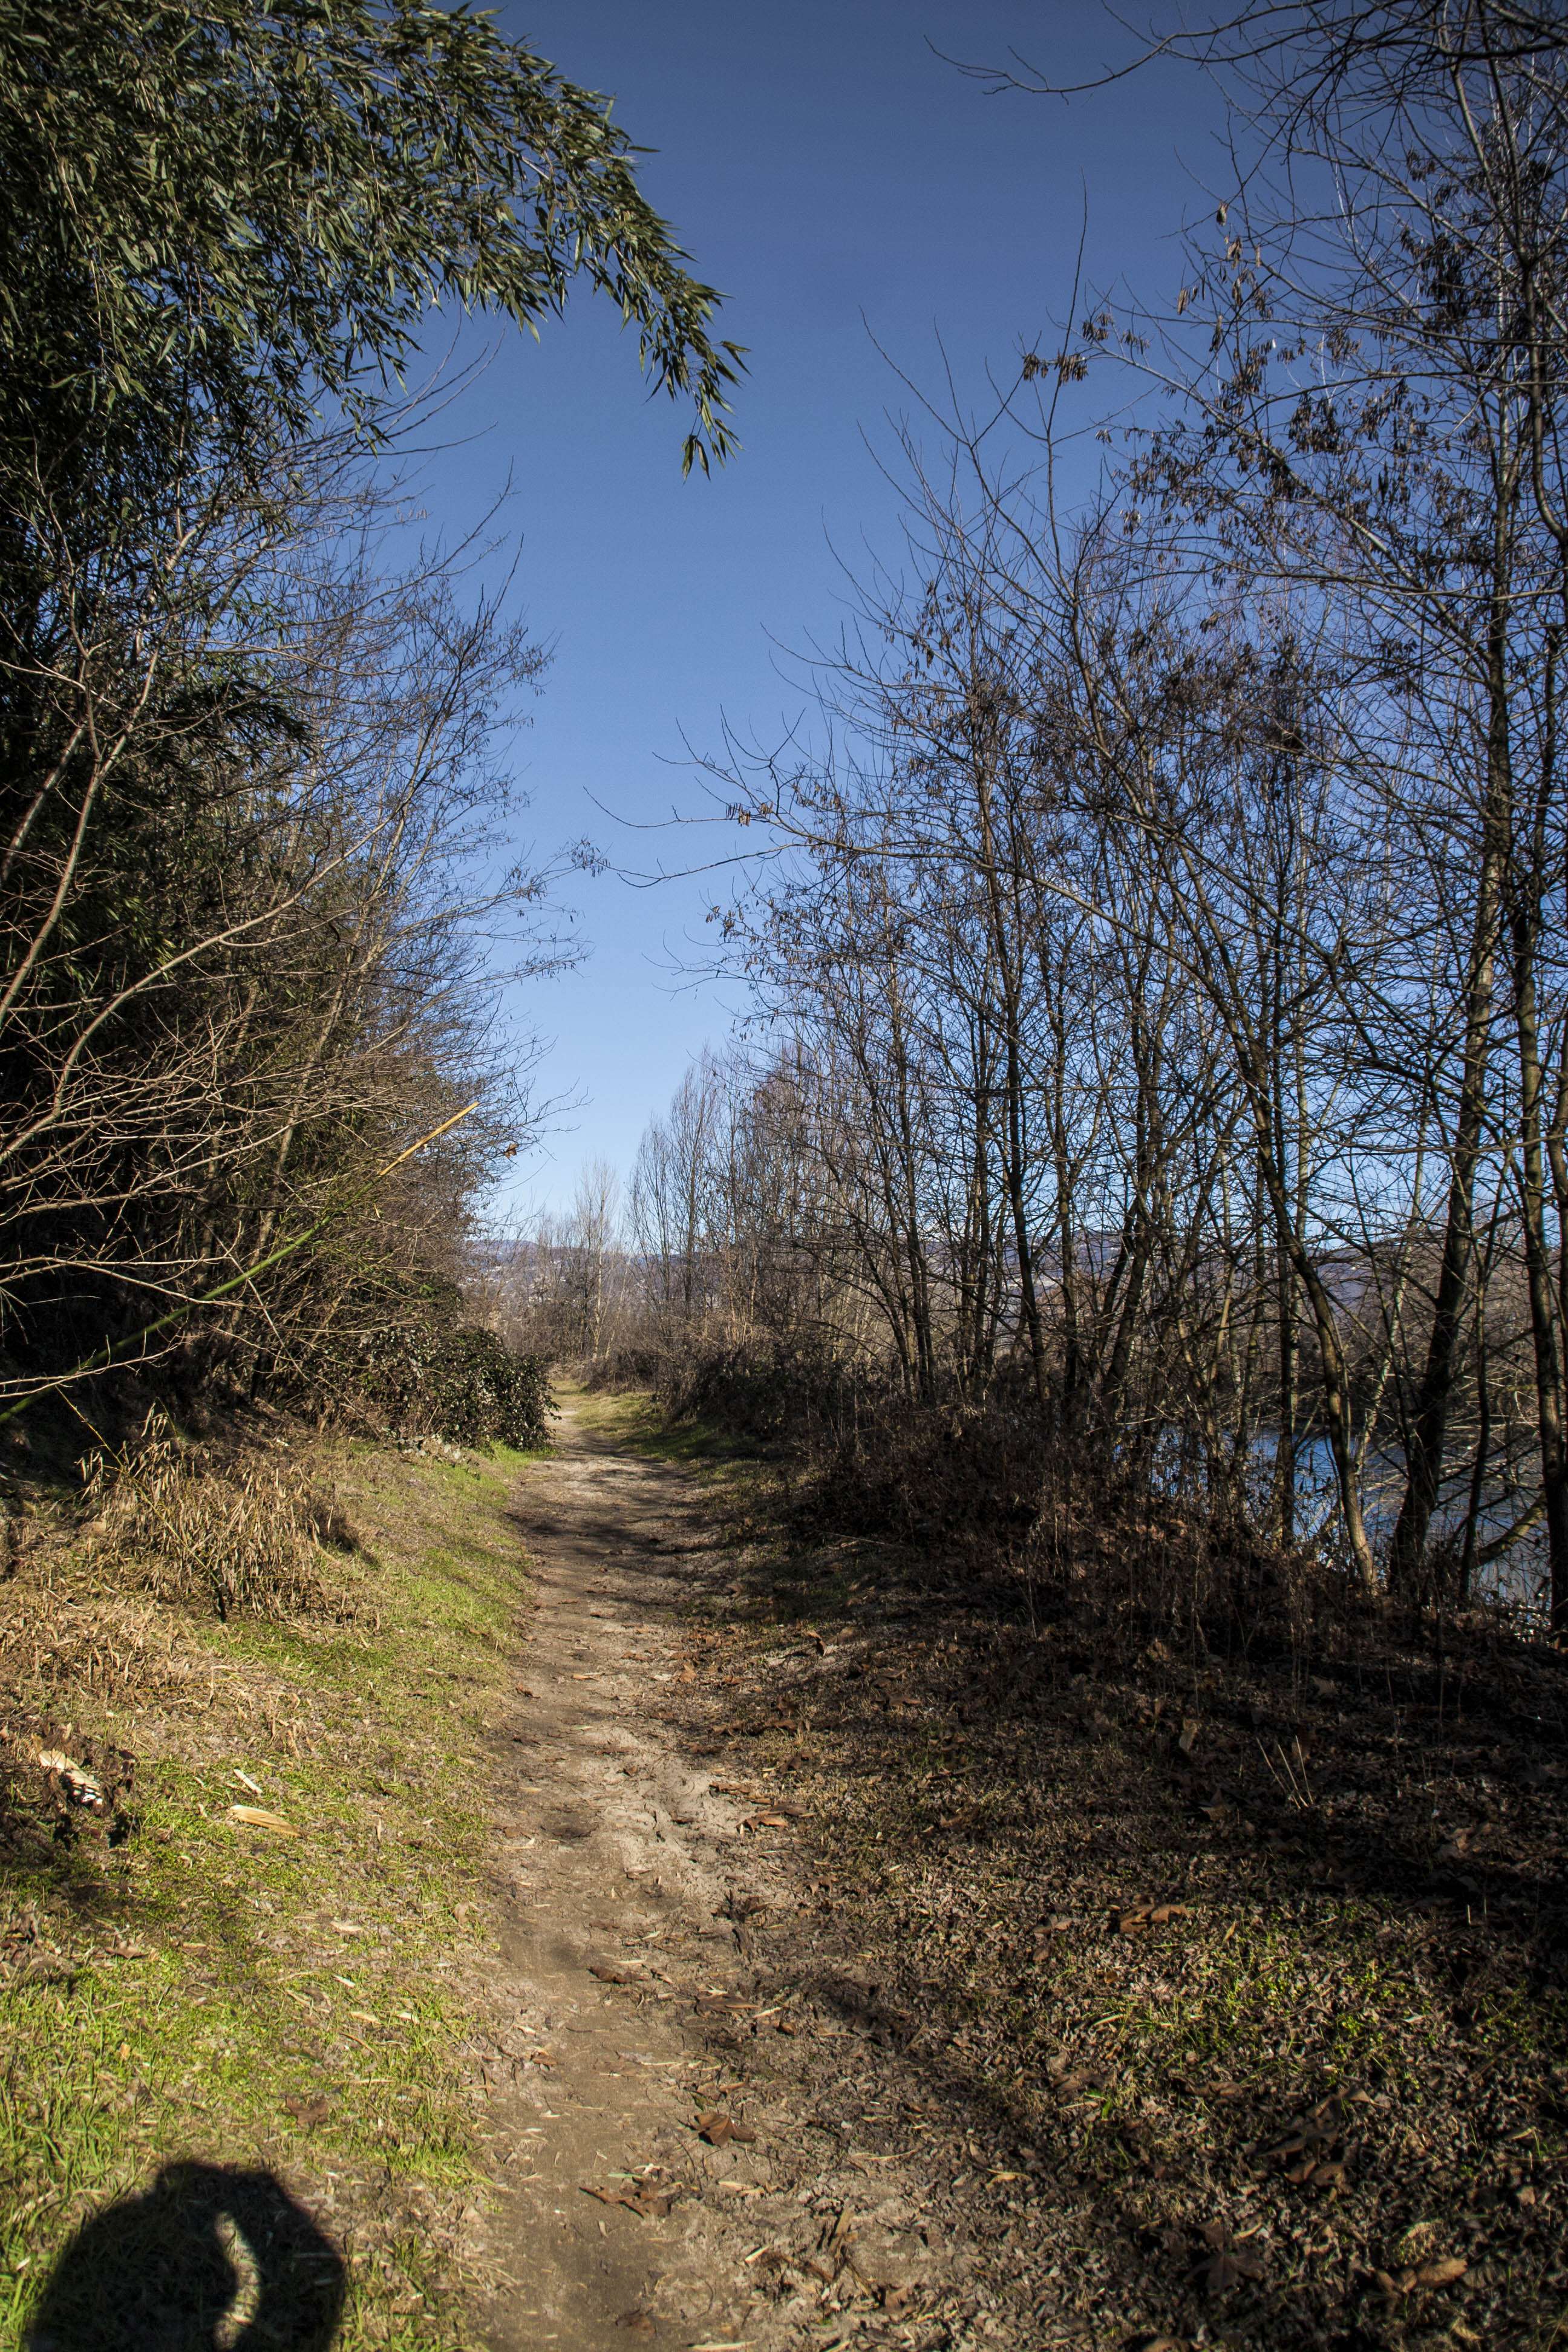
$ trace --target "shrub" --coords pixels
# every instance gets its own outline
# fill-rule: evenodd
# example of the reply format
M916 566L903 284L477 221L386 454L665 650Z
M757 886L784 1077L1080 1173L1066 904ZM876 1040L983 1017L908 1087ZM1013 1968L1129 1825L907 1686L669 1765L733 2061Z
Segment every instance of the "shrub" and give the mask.
M396 1328L382 1340L371 1340L353 1365L343 1368L361 1394L382 1410L397 1428L435 1433L452 1443L478 1447L498 1443L526 1449L548 1442L548 1415L554 1411L544 1358L514 1352L489 1328L471 1326L439 1331Z
M659 1401L671 1420L698 1419L740 1437L808 1445L837 1433L865 1390L865 1374L847 1366L824 1346L765 1339L742 1343L700 1348L670 1360L658 1384Z

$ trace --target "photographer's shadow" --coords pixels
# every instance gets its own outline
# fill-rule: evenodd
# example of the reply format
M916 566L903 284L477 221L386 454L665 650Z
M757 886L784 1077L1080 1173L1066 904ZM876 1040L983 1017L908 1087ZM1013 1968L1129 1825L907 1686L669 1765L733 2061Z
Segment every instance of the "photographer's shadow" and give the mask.
M309 2216L269 2173L184 2162L167 2167L144 2194L115 2203L82 2226L60 2254L34 2308L24 2341L28 2352L327 2352L341 2320L346 2283L342 2259Z

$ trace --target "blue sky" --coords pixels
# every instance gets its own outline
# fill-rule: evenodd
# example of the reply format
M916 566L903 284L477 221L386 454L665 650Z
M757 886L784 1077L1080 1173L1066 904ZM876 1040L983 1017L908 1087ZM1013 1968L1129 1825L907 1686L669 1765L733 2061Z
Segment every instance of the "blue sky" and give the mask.
M631 831L702 803L681 746L717 747L723 720L766 740L781 734L803 704L777 649L834 635L847 593L843 570L899 555L897 496L878 467L911 399L889 364L934 387L944 348L963 384L979 386L987 361L1003 372L1066 310L1086 215L1089 276L1169 294L1180 280L1178 230L1226 176L1216 104L1192 72L1163 67L1074 102L987 94L936 52L988 63L1014 47L1065 80L1129 54L1125 37L1088 0L795 0L788 9L739 0L548 0L500 16L577 82L616 95L617 119L644 147L643 185L726 303L720 331L749 347L749 372L734 404L744 453L713 480L680 479L684 413L648 399L613 311L585 295L539 342L510 337L447 423L466 436L430 469L429 513L457 530L512 477L506 527L521 540L517 593L554 662L518 753L531 805L518 835L543 851L588 833L619 866L685 862L712 838ZM732 996L679 985L669 966L701 951L712 887L691 879L638 890L614 874L573 879L592 954L576 971L531 987L510 1012L553 1041L537 1090L580 1099L518 1175L510 1213L564 1203L585 1160L603 1157L628 1173L644 1122L666 1102L692 1053L727 1034Z

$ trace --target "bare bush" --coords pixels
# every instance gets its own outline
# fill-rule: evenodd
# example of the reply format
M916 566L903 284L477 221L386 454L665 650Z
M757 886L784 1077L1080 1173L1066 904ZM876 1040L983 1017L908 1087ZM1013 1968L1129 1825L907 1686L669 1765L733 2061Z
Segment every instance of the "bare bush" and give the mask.
M334 1576L320 1535L342 1527L334 1507L300 1477L250 1454L222 1466L182 1442L161 1413L152 1415L138 1440L113 1453L96 1452L85 1465L83 1501L94 1518L89 1540L92 1558L114 1560L119 1576L131 1562L146 1588L158 1601L205 1603L222 1620L235 1614L277 1617L345 1613L341 1577Z

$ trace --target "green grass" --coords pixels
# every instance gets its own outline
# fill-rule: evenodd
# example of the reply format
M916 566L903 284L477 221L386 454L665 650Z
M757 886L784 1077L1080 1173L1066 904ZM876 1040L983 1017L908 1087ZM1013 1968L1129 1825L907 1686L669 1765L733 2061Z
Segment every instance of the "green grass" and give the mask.
M757 1442L736 1437L698 1419L668 1422L653 1396L646 1391L597 1392L566 1386L560 1392L571 1395L577 1418L590 1433L607 1434L643 1457L698 1470L758 1472L760 1466Z
M356 1448L339 1482L351 1511L368 1504L383 1525L373 1554L351 1577L354 1612L346 1625L191 1622L185 1646L208 1675L206 1710L141 1717L156 1754L137 1777L134 1833L123 1846L33 1847L6 1870L0 1892L0 1930L58 1954L47 1975L4 1995L6 2065L0 2082L0 2347L19 2343L44 2279L80 2223L180 2159L267 2169L311 2200L330 2182L350 2278L342 2344L457 2345L465 2339L453 2286L456 2214L480 2185L476 2096L461 2055L468 2021L462 1974L485 1959L488 1821L477 1744L506 1680L523 1578L518 1546L500 1508L523 1457L448 1465ZM136 1726L65 1691L56 1711L136 1748ZM261 1803L298 1829L294 1839L234 1824L232 1803ZM81 2326L88 2327L96 2282L86 2280Z

